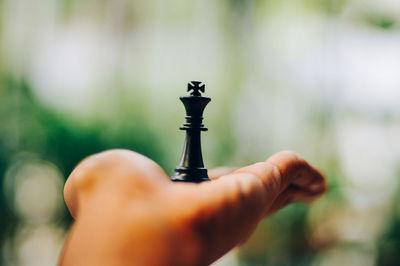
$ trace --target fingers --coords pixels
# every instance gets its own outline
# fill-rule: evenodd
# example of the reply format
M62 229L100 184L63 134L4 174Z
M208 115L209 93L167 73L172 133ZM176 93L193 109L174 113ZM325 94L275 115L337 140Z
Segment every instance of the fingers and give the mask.
M270 157L267 162L277 167L281 174L281 188L282 192L289 184L297 185L298 187L310 189L315 191L322 190L323 193L325 187L324 178L322 174L315 168L309 165L304 159L292 152L284 151L285 152L280 152Z
M227 175L231 173L238 168L228 167L220 167L218 168L217 168L210 170L208 174L211 180L214 180L222 176Z
M97 199L101 200L109 200L113 193L116 195L129 195L141 193L142 194L150 193L153 189L169 182L167 175L155 162L140 154L127 150L117 149L119 150L111 150L90 156L81 162L73 171L67 180L64 189L64 199L70 212L73 217L77 217L78 207L83 199L93 198L95 194L98 194Z
M266 215L267 216L271 214L290 203L298 201L308 202L312 201L321 195L326 191L326 184L323 175L315 168L311 166L303 159L299 156L291 152L278 152L266 161L276 166L279 170L281 174L281 192Z
M198 216L194 225L207 247L208 254L220 256L249 235L262 218L291 202L301 200L312 200L323 192L325 188L324 178L319 172L300 157L291 152L282 152L273 156L265 162L258 163L239 169L228 175L223 176L211 182L202 183L196 188L197 198L196 206Z
M318 192L318 193L308 191L296 186L291 185L282 192L275 200L273 204L266 214L265 213L265 217L270 215L282 208L293 202L301 201L304 202L310 202L312 201L322 194L322 192Z
M273 202L278 193L278 185L275 180L280 174L277 168L271 164L263 163L258 163L236 171L231 174L223 176L213 181L201 183L190 192L193 195L197 195L192 205L195 211L196 216L192 222L194 231L196 231L209 260L200 263L205 265L210 263L242 241L252 232L257 224Z

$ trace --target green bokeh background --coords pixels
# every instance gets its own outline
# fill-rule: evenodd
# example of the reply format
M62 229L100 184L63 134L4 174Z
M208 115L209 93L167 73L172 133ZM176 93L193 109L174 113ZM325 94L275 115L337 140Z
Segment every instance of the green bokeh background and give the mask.
M0 4L0 152L0 265L55 265L66 233L72 221L60 196L55 196L55 206L46 195L55 192L62 196L62 184L79 161L91 154L114 148L126 148L142 153L158 163L170 174L178 162L184 137L178 129L184 118L184 110L177 97L185 93L186 83L191 80L203 80L206 85L206 94L213 99L205 112L205 124L210 130L203 135L203 153L207 167L230 166L236 167L263 160L279 150L290 149L302 154L327 175L329 190L326 195L311 206L299 203L288 207L262 222L248 242L219 262L223 265L400 265L400 210L399 161L400 111L398 103L400 80L398 76L400 45L398 21L400 6L396 1L318 0L285 1L265 0L183 1L148 1L2 0ZM38 167L34 178L25 170L27 165ZM37 200L37 204L26 210L23 205ZM39 219L34 214L43 212L47 218Z

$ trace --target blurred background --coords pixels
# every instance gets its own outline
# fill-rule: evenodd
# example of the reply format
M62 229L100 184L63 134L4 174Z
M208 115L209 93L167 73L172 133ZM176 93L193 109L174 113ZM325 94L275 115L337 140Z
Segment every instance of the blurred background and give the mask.
M184 109L178 97L186 93L186 82L199 79L206 84L206 95L213 99L205 111L205 124L210 130L203 135L203 154L207 168L222 166L240 166L265 159L276 152L288 149L298 152L326 173L329 183L329 193L312 205L296 204L281 211L261 223L249 242L220 261L220 265L364 265L400 265L400 103L400 2L396 0L204 0L188 1L140 0L1 0L0 8L0 265L56 265L71 219L63 202L62 191L64 182L75 165L86 156L109 148L128 148L144 154L157 162L170 174L179 161L185 133L177 129L184 121Z

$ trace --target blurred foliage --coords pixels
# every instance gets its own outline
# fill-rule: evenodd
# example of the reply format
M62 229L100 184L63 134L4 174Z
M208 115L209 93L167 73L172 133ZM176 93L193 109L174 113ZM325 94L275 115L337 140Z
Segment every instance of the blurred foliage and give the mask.
M398 252L400 245L400 183L397 188L397 192L395 198L391 213L390 214L390 218L388 219L389 225L386 231L380 238L378 242L378 254L377 265L387 266L394 265L398 265L399 261L399 256ZM400 172L398 172L398 176L400 177Z
M310 6L311 7L330 15L339 15L348 2L349 1L343 0L309 0L307 1Z
M379 14L369 14L364 16L367 23L373 26L384 29L390 29L396 25L397 21L397 19L389 15Z
M236 262L241 265L400 265L400 194L399 171L394 175L392 169L398 167L400 152L397 127L399 123L398 96L398 19L400 7L395 0L377 1L333 0L287 0L163 1L95 1L57 0L33 2L28 0L0 0L0 10L4 18L0 22L0 231L1 265L15 265L22 261L18 254L32 259L35 252L22 253L27 231L50 230L48 235L42 232L28 251L50 241L39 238L58 234L56 228L67 229L72 221L65 207L56 219L38 225L24 219L15 208L18 195L5 186L7 173L24 158L32 158L58 169L64 181L79 161L95 153L114 148L130 149L143 154L157 162L170 174L179 158L184 135L177 130L183 119L183 109L176 97L183 92L184 82L194 77L206 80L208 94L213 100L206 110L205 123L210 130L204 137L203 153L208 168L223 165L242 165L265 159L274 152L285 149L293 149L312 161L326 174L329 185L328 194L310 206L300 203L287 207L262 222L247 244L240 248ZM50 246L43 245L43 249L56 253Z
M131 109L118 118L125 122L109 124L105 121L82 121L64 116L39 104L32 94L28 84L24 82L18 82L9 78L3 78L0 87L0 105L1 125L0 132L1 138L0 147L0 242L4 244L4 239L13 235L19 225L23 221L17 218L14 213L5 197L3 185L3 179L8 166L19 153L24 152L31 153L41 159L55 164L61 171L62 175L66 178L80 161L88 156L108 149L121 148L134 150L151 158L165 167L165 152L160 147L158 137L152 133L143 119L135 119ZM64 226L68 226L72 220L68 212L64 208L64 214L59 221Z

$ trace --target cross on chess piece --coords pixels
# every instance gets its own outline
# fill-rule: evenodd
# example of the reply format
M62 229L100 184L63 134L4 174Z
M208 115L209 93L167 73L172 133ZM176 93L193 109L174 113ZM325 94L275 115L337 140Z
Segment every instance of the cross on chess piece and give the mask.
M188 87L187 91L192 91L191 94L193 96L201 96L201 95L200 91L204 93L205 91L205 85L200 86L201 82L199 81L193 81L190 83L188 83Z
M202 124L204 110L206 106L211 100L211 98L202 96L200 92L205 92L205 84L201 85L201 81L192 81L188 86L187 91L192 91L190 96L183 96L179 98L183 102L186 112L186 123L179 128L186 131L186 135L181 159L180 163L175 169L174 173L171 177L171 181L192 182L197 183L210 180L208 176L207 170L204 166L202 155L200 132L209 130Z

